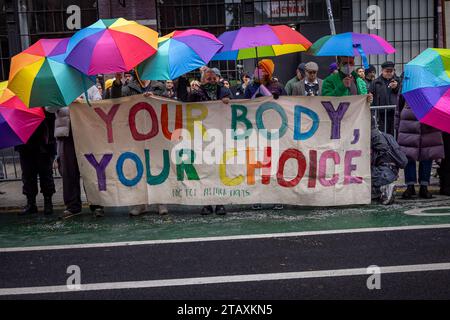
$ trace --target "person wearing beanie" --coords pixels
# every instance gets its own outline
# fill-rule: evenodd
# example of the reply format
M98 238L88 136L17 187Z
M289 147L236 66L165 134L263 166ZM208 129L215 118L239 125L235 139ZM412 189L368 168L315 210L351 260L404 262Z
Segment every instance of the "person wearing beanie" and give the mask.
M279 96L286 95L286 92L284 88L278 81L274 81L273 76L275 69L275 65L273 61L269 59L264 59L259 62L257 67L255 69L253 81L247 87L245 91L245 99L251 99L255 96L258 97L263 95L258 94L258 93L262 84L277 100Z
M300 63L296 70L296 76L287 82L286 87L285 85L285 90L287 94L287 95L291 96L292 94L294 85L303 80L304 80L305 76L305 63Z
M330 63L329 70L329 75L336 73L338 73L338 67L336 63L332 63L331 65Z
M245 98L248 99L259 98L257 97L263 96L263 92L267 92L267 94L272 94L275 99L277 99L281 96L286 95L285 89L279 82L274 80L273 76L275 69L275 65L273 61L269 59L264 59L259 62L257 67L255 69L253 81L248 85L245 91ZM254 210L261 210L262 208L261 204L256 204L252 206ZM284 207L280 204L276 204L273 209L276 210L282 210Z
M376 78L376 70L375 66L371 65L369 65L369 68L365 70L365 80L367 84L368 88L369 88L372 83Z

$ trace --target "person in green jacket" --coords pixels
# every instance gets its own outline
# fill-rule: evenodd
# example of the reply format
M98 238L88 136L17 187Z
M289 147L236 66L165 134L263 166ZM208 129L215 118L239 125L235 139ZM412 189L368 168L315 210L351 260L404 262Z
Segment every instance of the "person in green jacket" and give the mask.
M363 79L358 76L355 71L355 64L354 57L337 57L338 68L339 72L332 74L326 78L323 82L322 93L323 96L334 96L338 97L343 96L360 95L364 95L368 94L367 87ZM370 94L369 97L369 102L371 102L370 99Z

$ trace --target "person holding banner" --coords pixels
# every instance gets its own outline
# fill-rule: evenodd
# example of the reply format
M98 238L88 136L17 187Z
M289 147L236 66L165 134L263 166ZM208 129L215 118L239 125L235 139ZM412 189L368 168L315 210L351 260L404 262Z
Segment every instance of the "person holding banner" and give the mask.
M55 128L54 133L57 143L58 167L62 177L63 183L63 197L66 210L58 217L61 219L66 219L81 214L82 208L80 178L80 173L75 148L70 120L70 114L69 107L65 107L59 109L48 107L47 110L52 113L55 113ZM87 91L89 101L96 101L103 100L97 88L94 86ZM91 204L90 209L94 216L99 218L104 216L104 207ZM84 103L86 99L84 94L74 102L80 103Z
M372 158L376 155L376 159L372 159L372 183L373 198L379 200L382 204L387 205L392 204L394 200L395 184L398 178L399 167L405 166L400 161L396 161L396 146L390 143L391 140L380 132L376 120L372 116L371 133L371 138ZM368 94L368 102L373 104L373 95L369 93L365 81L358 76L354 70L354 57L338 57L339 72L331 75L324 80L322 92L323 96L339 96L362 95Z
M272 60L268 59L264 59L259 62L254 74L254 79L246 89L245 94L245 99L252 99L266 95L273 95L274 98L277 99L281 96L288 95L285 89L278 81L274 80L273 76L275 69L275 65ZM297 76L302 78L302 80L297 81L297 83L304 80L304 69L305 65L301 64L297 70ZM259 204L254 204L252 207L253 210L261 210L263 205ZM281 204L276 204L273 209L276 210L283 210L284 206ZM295 83L291 82L291 87L295 86Z
M209 69L204 69L202 74L201 85L199 89L191 91L188 98L188 102L196 102L213 101L222 100L223 103L228 104L232 96L231 90L220 85L219 81L220 79L217 73L218 70ZM214 210L213 206L207 206L203 207L201 214L206 215L212 214L215 210L216 215L225 215L226 213L225 207L221 205L217 205Z
M356 74L355 69L355 64L354 57L341 57L341 56L337 58L338 69L339 71L338 73L334 73L329 76L323 81L322 94L324 96L334 96L339 97L344 96L359 95L363 95L368 94L368 89L365 82ZM373 96L370 100L372 104Z
M277 81L274 81L273 76L275 69L275 65L273 61L269 59L262 59L258 64L255 70L254 75L254 79L246 89L245 94L245 99L250 99L259 97L264 95L263 92L267 91L274 96L275 100L280 96L287 95L285 88Z

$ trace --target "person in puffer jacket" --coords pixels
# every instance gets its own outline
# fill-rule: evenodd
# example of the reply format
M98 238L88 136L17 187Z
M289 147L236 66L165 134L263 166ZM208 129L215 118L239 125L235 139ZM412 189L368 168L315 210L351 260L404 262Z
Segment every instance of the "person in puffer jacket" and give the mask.
M413 111L407 103L403 95L400 95L395 114L395 128L398 133L398 142L403 152L407 155L409 162L405 170L405 180L407 185L407 189L403 195L403 199L411 199L416 195L415 184L420 183L420 190L419 197L426 199L431 199L432 195L428 190L430 182L433 160L444 159L444 147L443 143L442 132L425 124L420 123ZM417 178L416 163L419 162L419 179Z

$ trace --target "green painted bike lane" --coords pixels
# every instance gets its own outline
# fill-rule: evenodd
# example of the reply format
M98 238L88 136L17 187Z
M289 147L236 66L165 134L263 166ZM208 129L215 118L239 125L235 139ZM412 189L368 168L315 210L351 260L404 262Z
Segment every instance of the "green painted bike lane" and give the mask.
M87 211L84 215L60 222L54 217L37 216L24 218L12 213L0 213L0 248L99 243L179 239L190 238L265 234L348 229L393 227L423 225L450 224L450 197L437 197L430 201L398 201L392 206L375 205L331 208L309 208L289 207L282 211L274 211L269 208L261 211L243 210L241 206L228 208L230 212L225 216L200 216L198 208L175 207L169 216L159 216L153 213L130 220L125 209L107 209L105 219L95 219ZM433 214L439 216L417 216L404 214L412 209L425 209L424 214Z

